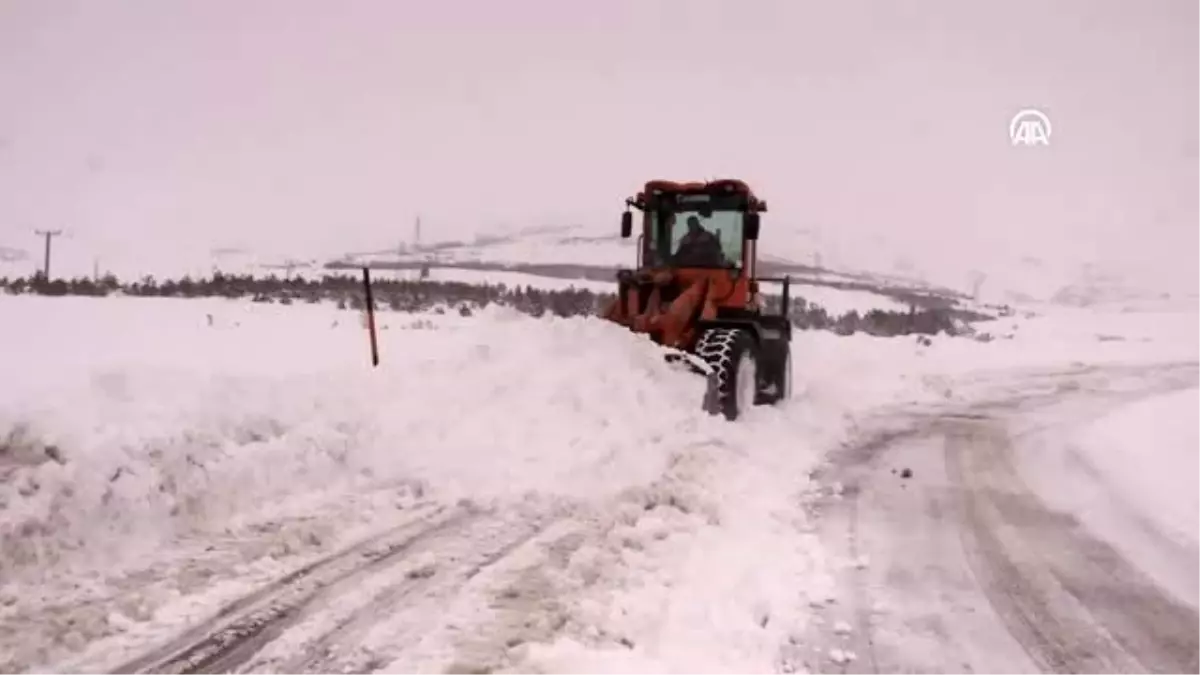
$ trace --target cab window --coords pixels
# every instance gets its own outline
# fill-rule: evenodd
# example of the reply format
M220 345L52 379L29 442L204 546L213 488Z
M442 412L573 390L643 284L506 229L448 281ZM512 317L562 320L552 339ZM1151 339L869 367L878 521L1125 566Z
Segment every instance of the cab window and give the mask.
M652 239L650 249L658 265L720 267L740 269L742 263L743 241L742 213L738 211L713 211L707 218L698 211L685 210L676 212L652 212ZM702 230L686 241L689 249L695 249L697 240L715 239L719 246L719 259L705 255L702 261L692 257L684 261L680 257L689 258L689 254L694 255L692 250L681 250L689 231L689 219L694 217Z

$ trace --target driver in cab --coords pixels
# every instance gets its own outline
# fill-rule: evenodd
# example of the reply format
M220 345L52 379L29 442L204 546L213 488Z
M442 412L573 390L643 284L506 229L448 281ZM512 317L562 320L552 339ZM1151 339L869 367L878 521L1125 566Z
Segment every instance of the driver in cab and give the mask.
M722 266L724 262L724 254L718 237L701 226L699 218L694 215L687 217L687 231L680 241L677 249L673 256L673 263L677 266L685 267L692 266L708 267L713 266Z

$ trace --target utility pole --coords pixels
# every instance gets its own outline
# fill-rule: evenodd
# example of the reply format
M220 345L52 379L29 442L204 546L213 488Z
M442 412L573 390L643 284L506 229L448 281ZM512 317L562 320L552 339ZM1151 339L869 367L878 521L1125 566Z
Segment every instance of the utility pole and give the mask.
M62 230L35 230L35 234L45 237L45 252L43 273L45 281L49 282L50 278L51 244L51 241L54 236L58 236L62 234Z
M420 216L417 214L415 221L414 227L413 246L414 251L420 246L421 224Z

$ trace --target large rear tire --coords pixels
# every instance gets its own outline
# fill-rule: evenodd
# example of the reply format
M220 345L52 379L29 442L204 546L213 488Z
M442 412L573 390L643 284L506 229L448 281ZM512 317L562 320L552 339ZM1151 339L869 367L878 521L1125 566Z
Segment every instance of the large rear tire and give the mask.
M758 354L757 343L749 331L733 328L714 328L705 331L697 342L696 352L712 369L707 379L707 388L704 407L711 414L720 414L732 421L737 419L756 402L758 388Z

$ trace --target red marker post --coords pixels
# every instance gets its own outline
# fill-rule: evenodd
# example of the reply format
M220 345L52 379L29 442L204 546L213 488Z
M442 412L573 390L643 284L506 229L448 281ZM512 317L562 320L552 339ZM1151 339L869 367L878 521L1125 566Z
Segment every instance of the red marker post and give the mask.
M379 365L379 359L374 312L374 306L372 290L370 278L369 267L364 266L362 270L365 295L367 326L369 334L372 366L375 367Z

